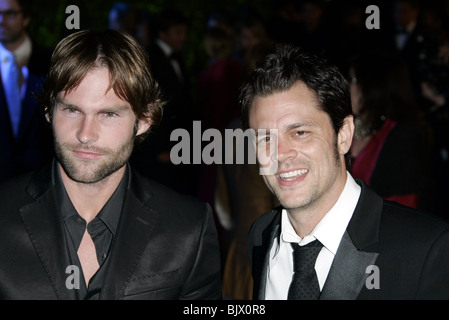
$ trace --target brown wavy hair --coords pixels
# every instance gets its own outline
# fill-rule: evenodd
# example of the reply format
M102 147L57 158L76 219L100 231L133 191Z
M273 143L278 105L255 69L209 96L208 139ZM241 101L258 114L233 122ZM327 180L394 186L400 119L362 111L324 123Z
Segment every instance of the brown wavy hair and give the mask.
M79 85L89 71L100 66L108 67L111 79L110 86L118 97L130 104L137 119L150 118L152 122L151 129L161 121L164 103L158 84L150 73L150 66L147 53L133 37L123 32L112 30L98 31L84 30L72 34L60 41L52 54L50 70L43 87L43 91L39 98L40 102L44 107L44 112L51 121L55 103L59 93L63 92L68 93ZM143 141L150 132L150 130L136 137L135 143Z

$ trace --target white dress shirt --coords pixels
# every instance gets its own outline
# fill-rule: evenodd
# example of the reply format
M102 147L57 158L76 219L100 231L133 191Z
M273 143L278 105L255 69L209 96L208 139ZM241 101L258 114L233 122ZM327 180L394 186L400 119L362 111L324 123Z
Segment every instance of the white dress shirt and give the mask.
M29 37L27 36L24 41L13 53L17 65L20 69L22 74L22 78L21 95L23 99L26 91L26 82L28 78L28 65L29 61L32 51L32 43ZM2 79L3 83L6 79L5 78L6 71L5 73L6 66L3 62L5 62L5 58L8 54L7 49L3 47L0 42L0 61L2 62L1 66Z
M400 33L395 36L396 46L398 50L402 50L407 42L410 35L412 33L416 26L416 21L412 21L405 29L403 33Z
M301 239L296 233L288 217L287 211L284 209L281 216L281 230L280 237L274 240L270 253L269 267L268 268L265 299L270 300L287 300L288 291L293 275L293 250L290 244L292 242L299 243L299 245L305 245L316 239L322 243L323 247L318 256L315 265L315 270L317 274L320 290L322 290L341 240L357 204L360 194L361 188L355 181L351 175L347 171L347 180L343 191L335 204L316 226L310 234Z
M21 118L22 108L22 100L26 91L26 81L28 77L28 70L27 66L31 53L31 41L27 36L24 42L16 50L12 52L9 51L0 44L0 59L1 63L0 67L4 92L8 107L13 134L16 136L18 135Z

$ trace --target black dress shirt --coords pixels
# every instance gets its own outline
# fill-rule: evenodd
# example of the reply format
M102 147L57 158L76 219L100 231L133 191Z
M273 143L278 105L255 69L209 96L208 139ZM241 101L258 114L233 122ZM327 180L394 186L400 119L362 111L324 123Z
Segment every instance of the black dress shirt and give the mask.
M78 213L74 207L65 189L57 162L55 161L53 176L59 201L59 205L65 229L64 230L67 241L68 249L72 265L76 265L80 271L79 288L77 291L79 299L93 300L98 299L102 289L106 273L109 254L117 228L127 187L129 183L129 169L127 164L124 175L119 185L111 197L93 220L87 225L87 229L92 239L96 249L97 257L100 267L91 279L88 288L86 284L77 252L86 228L86 222Z

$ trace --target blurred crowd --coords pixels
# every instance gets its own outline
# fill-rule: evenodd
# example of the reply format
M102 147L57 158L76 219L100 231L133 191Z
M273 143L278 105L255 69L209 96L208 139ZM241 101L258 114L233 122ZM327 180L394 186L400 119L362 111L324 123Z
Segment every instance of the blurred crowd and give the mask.
M204 64L192 66L186 63L185 49L189 36L190 19L174 8L156 15L144 12L125 2L116 2L108 12L109 28L126 31L136 37L149 54L153 74L159 83L167 103L162 122L144 143L136 147L131 162L140 172L179 191L199 197L213 206L222 247L224 296L231 299L250 299L251 277L246 255L246 237L249 227L256 218L277 205L254 164L188 164L174 165L170 160L170 151L177 141L171 141L170 134L177 128L183 128L192 135L192 121L201 120L202 129L215 128L221 131L240 128L238 94L242 79L279 43L289 43L326 58L338 66L347 77L350 88L357 133L353 143L351 175L364 180L383 197L449 218L445 197L449 195L449 188L446 182L449 176L449 1L420 2L416 0L364 1L279 0L274 3L271 17L262 17L255 8L245 7L235 12L220 10L212 12L204 27L203 42L197 45L204 49ZM0 180L35 169L51 157L51 141L49 129L34 102L27 98L32 90L39 91L49 57L36 43L21 66L27 82L22 80L22 111L19 128L13 133L8 118L4 91L0 92L2 122L0 142L2 149ZM16 3L22 11L26 9L26 1L0 0L0 18L2 51L16 51L11 34L27 38L28 16L22 16L21 24L14 24L11 11L4 9L5 4ZM380 10L380 29L367 29L365 22L369 15L365 10L367 6L377 2ZM6 53L0 57L5 61Z

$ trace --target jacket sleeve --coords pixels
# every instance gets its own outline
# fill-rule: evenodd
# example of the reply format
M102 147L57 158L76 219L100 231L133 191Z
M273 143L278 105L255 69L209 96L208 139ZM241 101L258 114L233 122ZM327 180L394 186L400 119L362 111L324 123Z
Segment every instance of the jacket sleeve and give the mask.
M449 298L449 228L439 235L432 246L429 251L422 271L418 290L417 299L448 300Z

